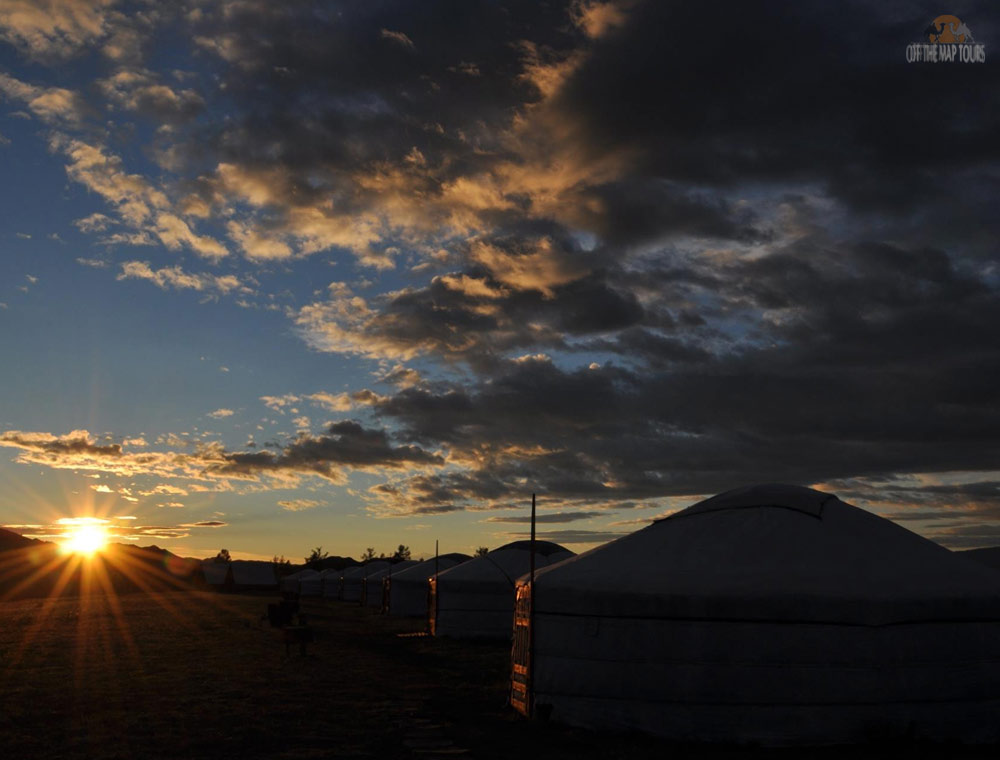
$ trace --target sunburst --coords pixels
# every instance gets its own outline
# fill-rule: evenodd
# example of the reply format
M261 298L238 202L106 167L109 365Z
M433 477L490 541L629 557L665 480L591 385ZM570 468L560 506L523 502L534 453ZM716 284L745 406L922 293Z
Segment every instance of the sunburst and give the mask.
M75 554L90 558L105 549L108 544L109 536L105 525L106 521L100 518L64 518L58 521L71 527L61 542L60 549L63 554Z

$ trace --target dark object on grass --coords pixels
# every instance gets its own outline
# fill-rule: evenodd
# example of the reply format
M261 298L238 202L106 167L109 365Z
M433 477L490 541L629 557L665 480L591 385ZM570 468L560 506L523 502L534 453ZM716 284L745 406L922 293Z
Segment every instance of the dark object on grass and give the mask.
M306 655L306 645L314 640L313 631L308 625L289 625L284 627L284 639L286 651L286 656L290 655L290 651L292 644L298 644L301 657Z
M271 626L277 628L283 627L291 624L293 617L298 611L298 601L283 600L275 604L268 604L267 611L267 617Z

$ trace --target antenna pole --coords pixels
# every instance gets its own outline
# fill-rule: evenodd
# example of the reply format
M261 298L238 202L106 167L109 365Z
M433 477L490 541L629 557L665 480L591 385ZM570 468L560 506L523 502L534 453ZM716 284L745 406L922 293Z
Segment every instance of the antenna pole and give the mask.
M530 538L529 625L528 647L527 698L528 717L534 717L534 686L533 681L535 622L535 576L536 554L536 495L532 493Z

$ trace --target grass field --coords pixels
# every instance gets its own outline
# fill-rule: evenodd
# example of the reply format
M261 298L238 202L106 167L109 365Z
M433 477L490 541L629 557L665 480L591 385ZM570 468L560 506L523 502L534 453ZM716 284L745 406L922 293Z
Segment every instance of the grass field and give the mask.
M920 746L778 751L677 746L644 737L601 734L523 720L505 706L509 647L398 635L420 631L420 622L395 620L353 605L320 602L306 608L317 637L302 657L296 648L287 656L280 634L260 620L270 596L177 592L121 595L115 605L100 596L0 603L0 758L430 758L465 757L506 759L524 756L556 758L841 758L922 757L992 758L994 751Z

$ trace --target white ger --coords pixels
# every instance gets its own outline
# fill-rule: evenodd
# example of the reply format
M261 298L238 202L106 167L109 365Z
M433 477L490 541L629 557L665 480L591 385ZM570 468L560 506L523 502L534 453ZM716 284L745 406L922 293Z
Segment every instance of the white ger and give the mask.
M764 485L733 490L697 504L634 533L537 573L534 585L534 615L527 615L527 579L521 582L513 661L512 703L573 725L616 730L639 730L683 741L793 745L846 743L906 737L939 741L992 742L1000 741L1000 573L960 557L890 521L843 502L834 495L796 486ZM533 658L527 661L528 639L533 639Z

